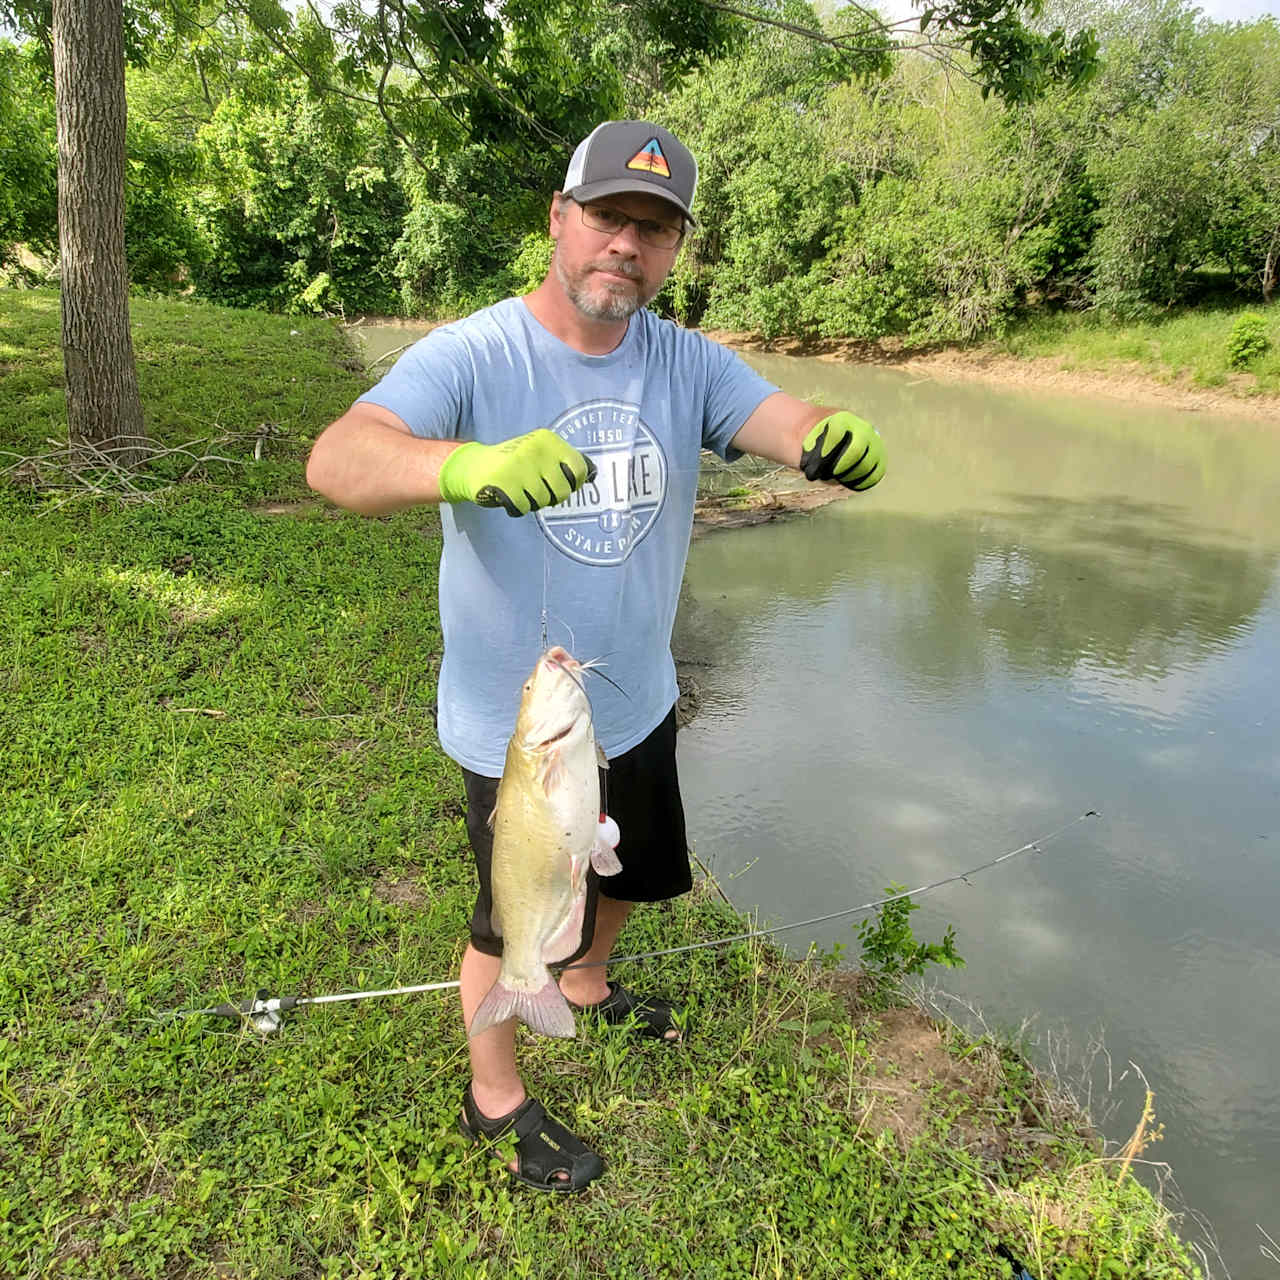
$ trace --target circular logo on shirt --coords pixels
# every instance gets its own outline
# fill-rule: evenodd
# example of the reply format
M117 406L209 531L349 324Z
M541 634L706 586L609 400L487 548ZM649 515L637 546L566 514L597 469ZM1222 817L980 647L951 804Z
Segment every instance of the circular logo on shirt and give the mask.
M576 406L551 424L549 428L595 463L597 476L559 505L539 510L535 515L546 536L564 553L581 562L596 565L615 565L624 562L654 525L665 503L668 473L666 457L655 436L640 417L638 407L613 400L600 399Z

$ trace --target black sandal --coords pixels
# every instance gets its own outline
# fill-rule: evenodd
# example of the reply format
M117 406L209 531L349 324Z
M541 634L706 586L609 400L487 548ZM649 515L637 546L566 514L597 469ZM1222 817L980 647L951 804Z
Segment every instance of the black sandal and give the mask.
M684 1034L674 1018L675 1008L662 997L636 995L617 982L609 982L609 995L602 1001L588 1005L569 1004L578 1012L598 1015L605 1022L612 1025L625 1024L634 1013L637 1020L636 1033L642 1037L655 1039L669 1045L680 1044ZM667 1034L674 1030L677 1036L671 1037Z
M472 1142L496 1139L513 1130L516 1136L517 1170L507 1170L513 1178L537 1190L564 1193L580 1191L604 1171L603 1160L564 1127L549 1117L540 1103L530 1097L507 1115L492 1119L483 1115L476 1106L469 1083L463 1098L463 1117L459 1124L460 1132Z

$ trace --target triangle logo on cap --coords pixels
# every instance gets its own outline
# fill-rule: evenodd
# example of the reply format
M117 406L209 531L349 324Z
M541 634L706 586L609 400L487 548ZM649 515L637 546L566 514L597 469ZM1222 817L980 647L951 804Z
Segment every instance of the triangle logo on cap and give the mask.
M656 137L650 139L626 164L627 169L649 172L667 178L671 177L670 168Z

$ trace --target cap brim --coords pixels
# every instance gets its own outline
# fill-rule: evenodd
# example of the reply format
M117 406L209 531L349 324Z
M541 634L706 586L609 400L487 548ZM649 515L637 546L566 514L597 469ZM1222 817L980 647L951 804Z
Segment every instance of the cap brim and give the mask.
M684 203L668 192L657 188L655 184L637 179L620 178L591 183L583 184L565 193L578 202L584 202L604 196L627 193L635 193L654 196L661 199L675 207L692 225L697 225L697 220Z

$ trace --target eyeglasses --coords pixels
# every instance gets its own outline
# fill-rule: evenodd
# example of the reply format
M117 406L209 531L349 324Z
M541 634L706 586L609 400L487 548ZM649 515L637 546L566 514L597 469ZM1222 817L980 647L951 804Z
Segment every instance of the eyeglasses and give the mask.
M653 247L669 250L679 246L684 235L684 228L648 218L634 218L608 206L590 204L579 204L583 222L588 228L614 237L630 224L635 224L638 238L644 243Z

